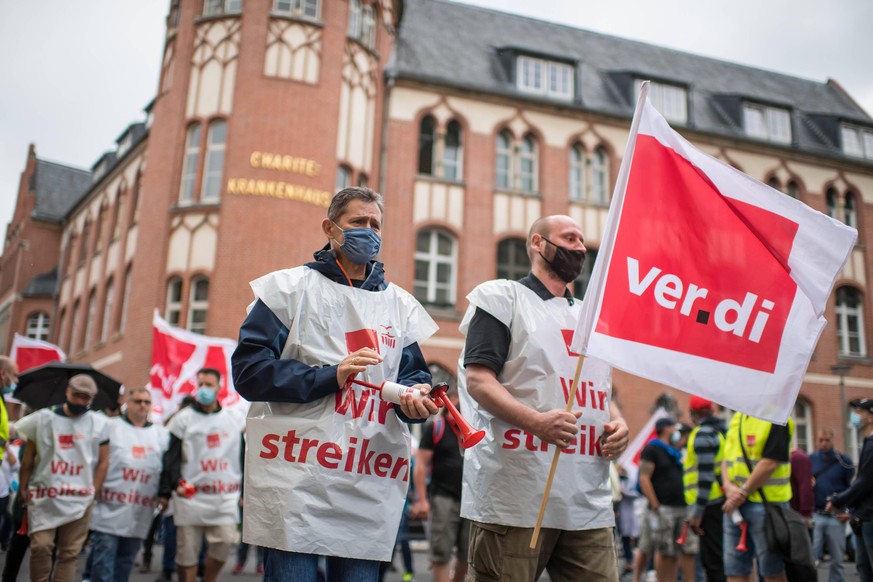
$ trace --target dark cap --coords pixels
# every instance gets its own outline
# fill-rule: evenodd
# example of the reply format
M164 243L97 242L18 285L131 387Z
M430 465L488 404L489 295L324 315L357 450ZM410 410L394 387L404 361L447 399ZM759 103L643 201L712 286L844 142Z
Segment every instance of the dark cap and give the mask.
M851 407L856 408L865 409L869 411L873 412L873 399L867 398L863 398L859 399L855 399L850 402Z
M74 392L75 392L87 395L93 398L97 393L97 387L93 378L86 374L79 374L71 377L68 381L68 387Z
M659 418L656 422L655 427L656 433L660 434L665 428L672 426L676 424L675 420L669 417Z

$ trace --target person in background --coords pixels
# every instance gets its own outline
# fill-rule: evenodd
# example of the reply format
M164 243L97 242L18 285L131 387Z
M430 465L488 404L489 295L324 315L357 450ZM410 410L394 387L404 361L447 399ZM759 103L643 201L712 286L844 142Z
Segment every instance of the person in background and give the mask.
M811 459L805 451L795 447L791 450L790 457L791 473L790 480L792 492L790 507L800 514L806 521L811 537L813 529L814 503L814 483Z
M617 516L617 526L622 543L623 561L622 576L633 573L633 550L640 533L640 523L635 508L635 503L639 496L638 491L630 483L624 468L618 467L621 491L621 500L615 504Z
M856 478L848 489L829 498L825 510L829 512L850 506L852 514L857 521L854 527L856 535L856 561L861 582L873 582L873 399L863 398L851 401L852 411L850 420L864 438Z
M829 582L844 582L844 569L843 558L846 548L845 523L852 517L847 513L834 514L825 510L828 498L848 489L854 476L854 466L851 459L834 448L834 430L825 427L818 434L818 450L810 455L814 485L814 500L815 520L813 538L813 549L816 560L821 560L826 545L830 557Z
M0 551L6 552L12 533L13 518L10 512L10 497L17 489L18 473L20 465L13 446L7 443L5 454L0 462ZM1 448L0 455L4 452Z

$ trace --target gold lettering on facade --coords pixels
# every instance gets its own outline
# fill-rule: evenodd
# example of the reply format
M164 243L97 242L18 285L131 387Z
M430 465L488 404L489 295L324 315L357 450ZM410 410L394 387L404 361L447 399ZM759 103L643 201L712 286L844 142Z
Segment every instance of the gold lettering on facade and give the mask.
M227 182L227 194L239 195L260 196L298 201L324 207L329 207L332 196L329 192L287 182L240 178L230 178Z
M269 169L305 175L309 177L314 177L319 175L321 171L321 165L314 160L305 158L266 152L255 151L250 154L250 166L254 168Z

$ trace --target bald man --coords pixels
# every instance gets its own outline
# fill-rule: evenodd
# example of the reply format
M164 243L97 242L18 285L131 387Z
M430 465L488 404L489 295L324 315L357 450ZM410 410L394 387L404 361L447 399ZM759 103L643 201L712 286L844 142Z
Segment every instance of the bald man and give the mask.
M578 359L568 348L582 308L567 287L581 274L586 251L581 228L568 216L547 216L534 222L526 243L532 271L519 281L496 280L481 284L468 295L470 306L460 327L467 340L459 365L462 409L474 425L486 430L486 439L465 453L462 516L472 521L468 562L468 581L536 580L545 569L553 582L588 580L618 581L613 531L614 519L608 476L609 461L617 459L627 446L628 429L612 399L608 366L589 358L585 366L600 383L582 382L572 413L565 411L568 390ZM528 547L555 446L563 451L536 550Z

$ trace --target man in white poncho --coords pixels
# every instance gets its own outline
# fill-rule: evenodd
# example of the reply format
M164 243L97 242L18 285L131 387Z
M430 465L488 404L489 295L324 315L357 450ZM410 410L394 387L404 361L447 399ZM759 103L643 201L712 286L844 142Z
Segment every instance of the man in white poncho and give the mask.
M253 404L248 417L243 536L244 542L265 547L265 581L315 582L319 556L327 556L328 580L354 582L377 581L380 562L390 558L410 478L408 422L420 421L438 411L435 402L405 394L397 405L381 400L377 389L348 383L351 378L377 386L388 380L417 389L419 396L429 390L431 377L418 345L436 331L437 326L412 295L384 281L383 265L375 260L381 246L382 197L368 188L344 188L333 199L321 227L329 243L315 255L316 260L301 267L274 272L251 283L256 298L240 331L239 344L232 359L235 388Z

